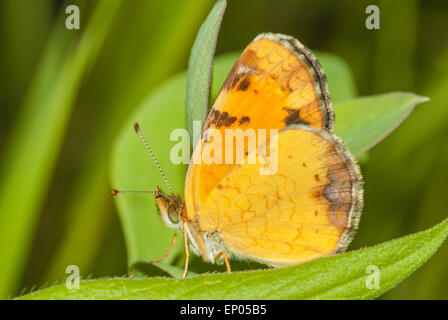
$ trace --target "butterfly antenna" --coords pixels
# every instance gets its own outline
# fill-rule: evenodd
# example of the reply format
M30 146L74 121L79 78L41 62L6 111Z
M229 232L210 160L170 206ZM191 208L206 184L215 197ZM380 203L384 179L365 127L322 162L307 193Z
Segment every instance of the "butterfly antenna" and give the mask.
M137 133L145 145L147 149L151 155L153 159L153 160L161 174L170 191L171 194L173 194L173 191L162 169L161 168L159 163L153 152L145 138L141 132L139 126L137 122L134 123L134 128Z
M169 197L167 195L160 191L146 190L120 190L112 189L109 194L114 196L120 194L155 194L158 196L164 197L165 199L169 199Z

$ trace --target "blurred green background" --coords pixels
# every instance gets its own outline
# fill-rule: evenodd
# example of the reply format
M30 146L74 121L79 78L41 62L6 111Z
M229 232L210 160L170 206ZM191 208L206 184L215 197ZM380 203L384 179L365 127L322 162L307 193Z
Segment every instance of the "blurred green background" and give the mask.
M80 266L82 278L126 275L126 254L123 236L113 201L109 194L109 161L112 145L125 119L143 99L171 75L186 68L191 47L199 27L215 2L208 0L103 0L76 1L38 0L0 0L0 298L6 298L65 279L65 266L73 264ZM418 106L402 125L369 153L369 160L361 167L365 178L365 207L359 230L351 249L372 245L428 228L448 216L448 107L448 3L443 1L365 1L229 0L217 46L217 54L243 49L259 32L277 32L295 36L312 49L336 54L345 60L352 70L359 96L395 91L409 91L432 98L430 102ZM408 279L380 298L386 299L448 299L448 248L445 244L434 257ZM65 29L65 8L71 4L78 4L81 14L81 30ZM365 7L374 3L380 7L380 30L367 30Z

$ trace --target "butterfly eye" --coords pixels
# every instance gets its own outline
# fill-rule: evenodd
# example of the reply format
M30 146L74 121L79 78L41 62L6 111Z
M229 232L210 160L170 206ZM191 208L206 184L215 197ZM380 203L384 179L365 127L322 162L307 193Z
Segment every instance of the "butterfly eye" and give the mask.
M176 207L170 207L168 211L168 217L173 224L178 224L180 220L180 215L181 211L180 208Z

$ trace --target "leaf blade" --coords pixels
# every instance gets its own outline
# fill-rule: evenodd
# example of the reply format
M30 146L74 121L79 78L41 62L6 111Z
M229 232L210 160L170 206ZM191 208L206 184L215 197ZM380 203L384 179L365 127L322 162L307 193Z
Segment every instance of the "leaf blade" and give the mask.
M403 120L410 114L416 105L429 100L428 98L419 96L412 93L393 92L390 93L372 96L356 98L336 104L334 108L336 116L335 131L337 136L342 138L351 152L357 156L369 150L386 137L396 128L400 125Z
M266 298L273 299L368 299L376 297L401 281L433 255L446 239L448 232L448 219L430 229L368 248L319 259L297 266L281 269L241 272L230 274L206 274L183 280L178 280L167 278L151 278L142 280L120 279L83 281L79 290L67 290L64 285L47 288L18 298L23 299L123 299L262 299ZM364 271L370 262L385 265L380 278L386 277L386 285L376 289L367 289L364 284L368 274Z
M210 87L213 64L213 59L218 35L226 5L226 0L218 0L203 24L200 29L192 49L189 61L186 102L186 122L187 128L190 134L192 146L198 137L193 137L193 121L199 121L203 124L208 111Z

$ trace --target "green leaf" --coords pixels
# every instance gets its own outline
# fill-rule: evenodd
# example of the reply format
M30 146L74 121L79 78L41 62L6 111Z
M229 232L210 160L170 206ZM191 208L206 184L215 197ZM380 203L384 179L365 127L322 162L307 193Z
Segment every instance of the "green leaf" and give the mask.
M192 49L189 62L186 103L186 108L187 128L190 134L192 145L197 139L193 134L193 121L201 121L202 125L205 120L208 110L210 87L212 73L214 52L219 31L226 5L226 0L218 0L200 29Z
M419 96L412 93L395 92L384 94L358 98L335 104L334 108L336 116L335 129L335 134L342 139L353 154L358 155L370 149L382 140L396 128L407 117L417 104L430 100L428 98Z
M63 285L48 288L20 297L22 299L369 299L374 298L398 284L420 266L434 254L448 236L448 219L425 231L387 242L373 247L319 259L297 266L280 269L257 271L236 272L231 274L206 274L183 280L178 280L167 278L152 278L140 280L124 279L117 279L82 281L78 290L69 290ZM379 269L379 288L369 288L371 273L366 272L371 265Z

